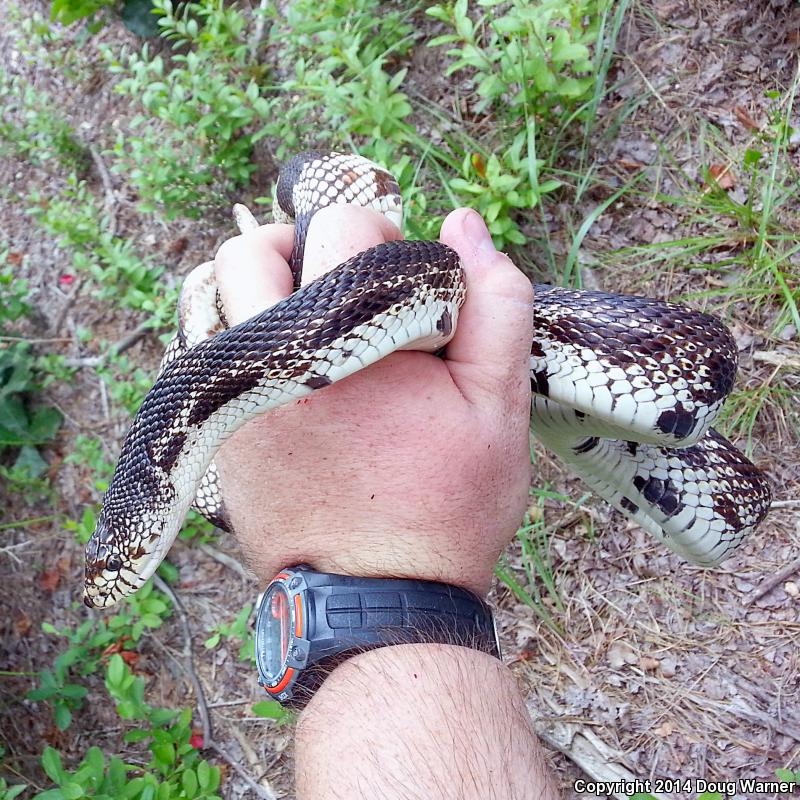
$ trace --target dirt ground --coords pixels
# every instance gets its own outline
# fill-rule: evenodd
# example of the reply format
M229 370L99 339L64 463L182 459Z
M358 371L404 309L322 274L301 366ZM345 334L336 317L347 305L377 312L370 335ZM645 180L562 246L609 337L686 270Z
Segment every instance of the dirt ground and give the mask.
M773 478L777 505L762 528L720 569L707 571L689 566L598 501L590 499L577 509L548 500L544 510L552 568L563 611L545 600L561 631L557 633L501 586L494 595L507 660L525 688L530 710L567 797L587 797L573 789L577 778L773 779L775 768L800 768L800 464L797 457L800 408L766 409L754 427L752 459ZM611 291L634 291L664 298L700 292L713 286L713 272L669 267L640 269L634 257L619 250L696 235L701 225L681 208L660 201L663 194L680 195L723 152L736 159L768 116L767 90L785 90L795 76L800 35L800 5L788 2L641 0L627 14L592 143L591 161L610 182L628 179L631 169L644 171L642 195L613 204L592 227L581 249L585 281ZM0 725L8 764L36 785L46 787L37 759L48 742L77 762L90 744L118 753L124 726L107 704L100 676L88 679L92 698L65 734L55 729L46 706L22 699L32 684L27 674L44 668L58 652L61 642L40 632L41 621L73 626L90 614L79 602L83 556L71 533L46 522L4 532L1 545L0 668L23 674L0 679ZM248 667L238 660L235 646L208 652L200 644L219 621L231 621L257 589L235 564L235 544L225 538L204 550L180 541L169 556L180 568L179 593L187 608L196 666L211 712L216 738L256 779L280 797L291 797L292 730L252 716L250 706L263 698ZM20 210L19 199L35 189L59 190L59 177L33 166L0 159L0 223L11 252L25 255L20 270L31 283L38 316L32 334L71 358L94 355L99 340L119 341L140 322L127 313L97 304L76 285L65 287L58 277L71 271L68 259ZM59 513L75 519L99 497L85 468L65 463L71 441L78 432L101 434L110 454L116 453L127 422L107 412L104 387L92 369L83 369L69 386L51 387L49 394L66 415L59 441L46 452L56 493L52 507L31 506L21 497L3 497L2 522ZM82 135L102 149L113 141L112 126L131 115L99 66L91 66L79 89L59 86L59 77L22 62L8 16L11 0L0 0L0 63L39 86L64 92L63 108ZM113 178L118 231L165 264L177 282L233 231L222 218L200 225L182 221L154 231L138 213L129 188ZM770 379L800 391L800 371L754 358L754 353L780 353L791 365L800 357L798 331L789 328L770 338L770 310L700 300L694 304L724 313L742 347L739 386L754 387ZM142 642L137 670L146 677L149 702L178 708L195 704L185 669L183 629L176 617ZM577 499L584 489L546 453L537 449L537 481ZM567 253L569 236L566 219L585 218L602 198L588 195L564 213L550 209L550 239ZM155 336L147 336L128 351L140 365L153 370L161 353ZM251 796L246 786L223 762L225 798ZM85 177L102 197L102 177L90 164ZM784 222L800 235L798 208ZM100 35L116 42L127 34L109 29ZM687 799L696 792L680 790L664 794ZM521 555L512 547L508 559L518 566ZM92 331L88 341L76 336L81 327ZM732 255L709 251L703 260ZM89 48L75 59L92 59ZM56 568L57 580L42 580Z

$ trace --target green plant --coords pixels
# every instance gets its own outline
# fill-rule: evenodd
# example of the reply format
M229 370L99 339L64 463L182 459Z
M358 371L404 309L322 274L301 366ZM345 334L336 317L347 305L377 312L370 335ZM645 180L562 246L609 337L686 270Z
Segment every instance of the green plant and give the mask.
M539 172L546 162L535 157L535 151L532 145L530 131L521 131L500 158L494 152L486 158L482 154L472 153L465 156L462 166L462 177L449 180L449 187L466 202L473 206L484 218L497 246L502 249L511 244L525 244L526 238L520 231L512 216L514 209L533 209L539 202L543 194L554 191L561 186L561 181L551 179L539 182Z
M9 266L0 269L0 456L8 463L0 464L0 475L16 486L38 486L38 480L48 467L37 448L53 439L57 433L61 423L61 414L56 409L37 400L41 385L41 379L35 367L35 360L31 346L13 326L32 311L26 301L28 290L27 283L15 276Z
M27 788L27 784L16 784L8 785L4 778L0 778L0 800L13 800Z
M0 94L4 107L4 114L0 124L0 153L12 154L33 164L40 166L56 159L67 170L86 171L89 157L85 147L79 140L73 128L55 111L51 96L14 76L0 75Z
M141 722L142 726L128 732L125 736L127 742L147 742L152 758L147 767L155 772L130 782L130 787L153 785L157 775L169 789L159 789L158 798L194 798L205 800L215 799L220 780L219 769L209 765L192 745L191 710L178 711L150 706L144 699L144 679L134 676L120 656L115 655L109 660L105 683L110 696L117 702L117 712L122 719Z
M157 325L173 313L175 292L167 293L160 281L164 271L163 266L153 264L137 255L131 242L113 234L109 227L108 218L84 182L73 174L67 177L66 186L60 195L46 197L37 192L30 195L28 212L48 233L56 238L60 246L70 252L74 269L92 278L96 286L95 297L127 308L151 312L154 316L153 325Z
M604 0L542 0L536 3L514 0L499 15L494 11L504 0L479 0L478 5L482 10L471 18L467 0L457 0L453 5L438 5L428 8L426 13L450 26L455 31L433 39L428 45L455 45L448 50L448 55L455 60L447 68L448 75L467 70L475 75L476 92L481 99L475 109L479 114L492 108L510 120L550 117L573 108L587 98L594 86L591 46L595 44L602 14L608 3Z
M116 55L108 48L102 49L111 73L121 76L115 90L140 102L144 112L136 117L131 125L134 135L120 136L114 149L119 161L113 169L122 172L137 187L143 211L159 210L169 219L180 214L195 218L225 203L222 198L247 181L253 171L252 147L266 131L252 128L262 124L275 111L272 103L262 96L258 83L248 74L248 50L245 37L248 20L240 9L212 0L182 3L179 11L170 0L153 0L163 36L171 41L173 50L168 62L160 55L152 55L146 44L141 53Z
M236 639L240 641L239 656L240 661L255 661L254 646L254 636L253 631L249 623L253 608L252 604L247 604L231 623L222 623L215 627L213 633L204 643L205 649L216 649L223 639Z
M68 644L67 649L58 655L53 663L53 668L40 671L39 675L38 688L28 691L27 698L36 701L49 701L53 706L55 723L60 730L64 730L70 725L74 711L80 707L88 689L81 683L73 682L73 677L85 677L96 671L102 657L102 652L115 638L115 634L110 631L104 623L89 620L85 622L76 629L58 629L48 622L42 623L42 630L47 633L65 638Z
M557 589L550 556L549 538L545 518L545 501L552 500L569 504L576 508L585 502L586 496L575 502L563 495L546 489L537 489L533 492L535 500L531 505L521 528L517 531L516 540L519 546L522 572L525 577L525 584L521 581L506 557L502 557L495 569L495 574L501 582L505 584L519 600L529 606L549 627L560 633L559 627L545 602L546 598L560 612L564 612L564 606Z

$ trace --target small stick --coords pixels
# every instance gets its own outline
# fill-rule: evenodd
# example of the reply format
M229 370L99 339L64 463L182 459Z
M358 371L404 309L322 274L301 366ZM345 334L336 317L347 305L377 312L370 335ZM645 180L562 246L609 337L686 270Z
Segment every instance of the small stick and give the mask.
M116 207L117 203L110 175L100 153L94 145L90 143L86 145L101 179L105 193L105 209L109 219L107 231L112 238L115 235L117 222L116 217Z
M195 669L192 648L193 639L185 608L173 589L162 579L158 575L154 575L153 580L158 589L169 596L179 615L184 635L184 645L183 652L185 659L185 667L193 686L202 727L203 749L211 749L227 762L249 787L254 792L263 800L276 800L276 795L256 782L226 750L213 739L210 714L204 690Z
M65 366L76 368L96 368L102 366L108 358L114 355L118 355L130 348L146 335L152 328L149 327L150 320L147 320L142 323L128 335L114 344L103 354L96 356L89 356L81 358L65 358Z
M762 597L791 575L800 569L800 557L791 562L774 574L765 579L761 584L744 602L747 607Z
M226 554L207 544L204 543L199 545L199 549L208 556L235 572L245 580L252 581L253 575L234 558Z
M773 501L771 504L771 508L789 508L793 507L800 506L800 499L788 499L790 500Z
M195 670L192 649L192 637L187 615L184 606L172 588L158 575L154 575L153 580L156 587L170 598L179 616L184 635L184 644L183 653L186 660L186 668L195 692L199 714L201 719L204 747L211 743L212 731L209 712L203 688Z

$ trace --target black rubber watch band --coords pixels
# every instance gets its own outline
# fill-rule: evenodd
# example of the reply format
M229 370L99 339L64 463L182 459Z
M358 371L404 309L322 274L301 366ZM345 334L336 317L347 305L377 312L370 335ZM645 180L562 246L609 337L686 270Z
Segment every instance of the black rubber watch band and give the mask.
M412 643L442 643L468 647L501 657L491 610L488 605L472 592L452 585L429 581L396 579L369 579L314 572L301 567L281 572L270 585L260 606L256 626L256 652L260 682L267 692L285 705L297 708L304 706L325 678L339 663L359 653L385 646Z

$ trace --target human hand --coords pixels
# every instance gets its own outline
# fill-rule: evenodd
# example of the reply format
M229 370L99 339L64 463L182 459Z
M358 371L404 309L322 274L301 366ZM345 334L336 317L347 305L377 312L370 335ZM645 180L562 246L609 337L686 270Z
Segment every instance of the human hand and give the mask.
M466 208L452 212L442 225L441 240L460 254L464 268L468 295L444 359L423 352L400 352L295 404L262 415L239 430L217 455L224 500L246 558L264 583L286 565L308 563L317 570L351 575L408 577L443 581L486 593L498 555L513 535L526 505L529 481L529 359L532 330L532 288L529 280L495 249L480 217ZM292 226L268 225L225 242L215 258L217 279L229 323L237 324L291 293L291 278L287 262L292 246ZM313 218L305 248L304 284L362 250L400 236L394 225L372 210L351 206L331 206Z

